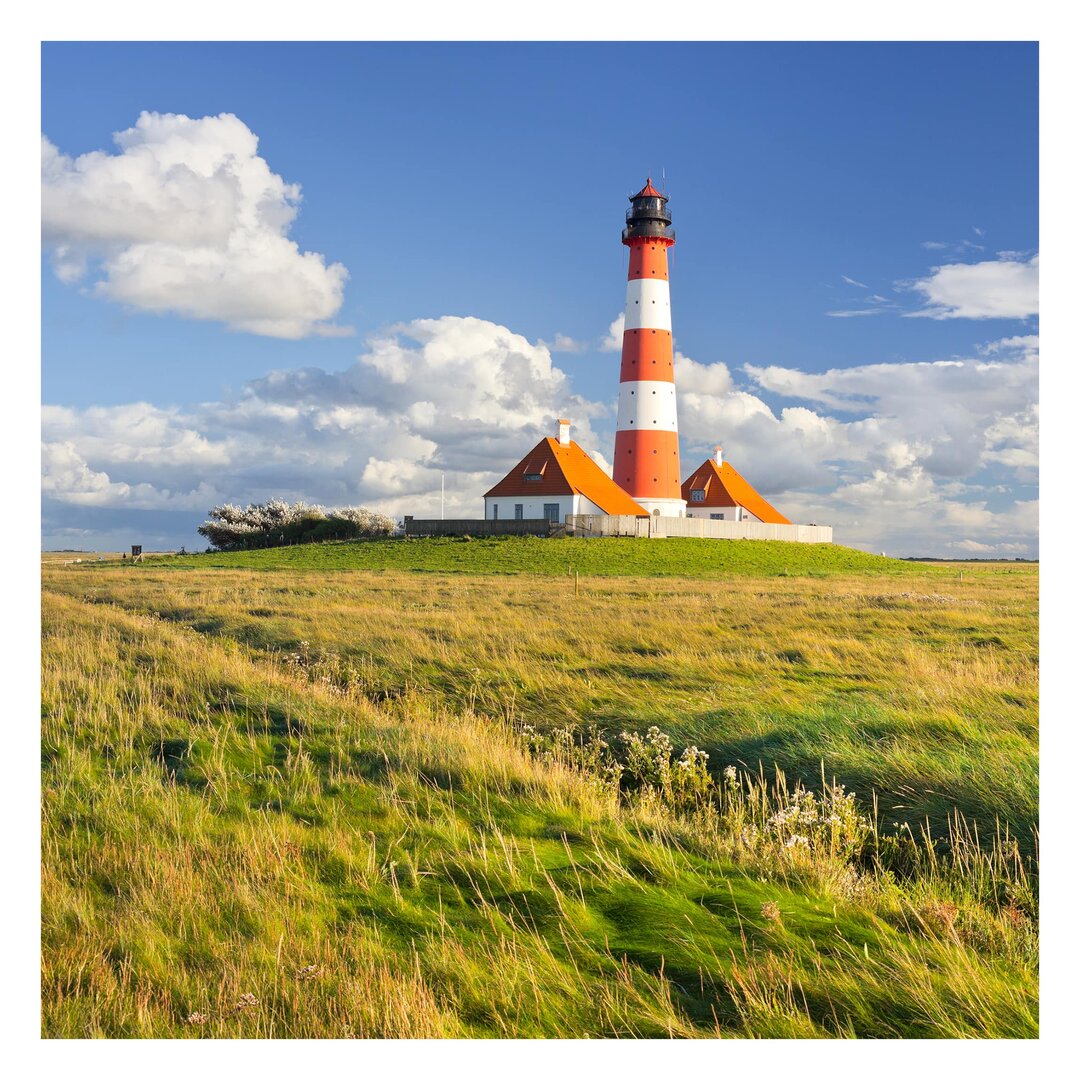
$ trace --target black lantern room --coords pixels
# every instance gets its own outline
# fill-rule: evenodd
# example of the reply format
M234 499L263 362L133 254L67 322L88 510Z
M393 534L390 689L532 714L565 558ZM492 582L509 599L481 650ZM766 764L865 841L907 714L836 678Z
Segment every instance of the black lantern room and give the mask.
M635 195L630 196L631 207L626 212L626 226L622 233L623 243L636 238L653 238L662 237L674 241L674 231L671 227L671 217L667 207L668 198L654 188L649 177L644 188Z

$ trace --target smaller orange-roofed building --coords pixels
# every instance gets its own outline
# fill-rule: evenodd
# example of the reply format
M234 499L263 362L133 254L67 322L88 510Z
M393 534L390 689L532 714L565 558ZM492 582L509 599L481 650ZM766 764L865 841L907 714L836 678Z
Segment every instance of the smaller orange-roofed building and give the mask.
M722 450L718 445L715 449L715 456L706 460L682 485L681 493L687 504L686 516L718 520L758 522L770 524L793 524L760 495L731 464L723 461Z
M569 436L570 421L560 419L558 438L544 438L501 480L484 495L486 520L529 520L544 519L562 522L571 514L626 515L647 518L649 514L602 470L600 466Z

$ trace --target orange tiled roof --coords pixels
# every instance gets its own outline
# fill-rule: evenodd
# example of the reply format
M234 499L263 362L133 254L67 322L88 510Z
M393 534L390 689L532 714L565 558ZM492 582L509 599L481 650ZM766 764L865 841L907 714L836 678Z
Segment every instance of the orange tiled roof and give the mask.
M690 507L724 507L741 506L764 523L781 524L793 523L773 507L726 461L719 467L711 457L705 461L682 486L681 495ZM705 490L705 502L691 502L691 490Z
M648 513L608 476L575 441L563 446L554 438L549 437L542 440L501 480L484 495L491 497L581 494L607 514L647 517ZM525 481L526 474L541 475L540 481Z

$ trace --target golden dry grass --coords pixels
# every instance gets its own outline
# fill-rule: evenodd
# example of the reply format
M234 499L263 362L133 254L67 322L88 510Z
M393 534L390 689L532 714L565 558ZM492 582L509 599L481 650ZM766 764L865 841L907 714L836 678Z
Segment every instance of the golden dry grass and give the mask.
M47 1036L261 1036L314 1037L819 1035L1028 1036L1037 1032L1037 941L1033 894L1024 876L963 843L912 863L907 877L884 874L870 862L741 845L731 817L678 812L650 792L620 793L571 761L529 752L513 731L524 720L552 730L569 720L640 729L651 722L711 750L716 769L748 746L810 770L817 750L841 779L880 777L936 812L965 799L988 817L1004 806L1015 826L1034 824L1034 575L992 575L952 582L781 579L733 582L591 581L577 598L561 580L467 580L380 574L197 573L64 567L46 569L43 669L43 1026Z

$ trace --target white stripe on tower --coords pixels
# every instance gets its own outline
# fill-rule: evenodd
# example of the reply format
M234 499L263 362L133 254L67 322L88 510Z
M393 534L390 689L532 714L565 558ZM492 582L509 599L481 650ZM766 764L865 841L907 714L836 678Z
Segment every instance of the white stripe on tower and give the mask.
M625 330L644 329L655 329L671 331L670 288L667 280L638 279L628 280L625 310Z
M665 381L638 381L620 383L617 430L627 430L678 431L674 383Z

